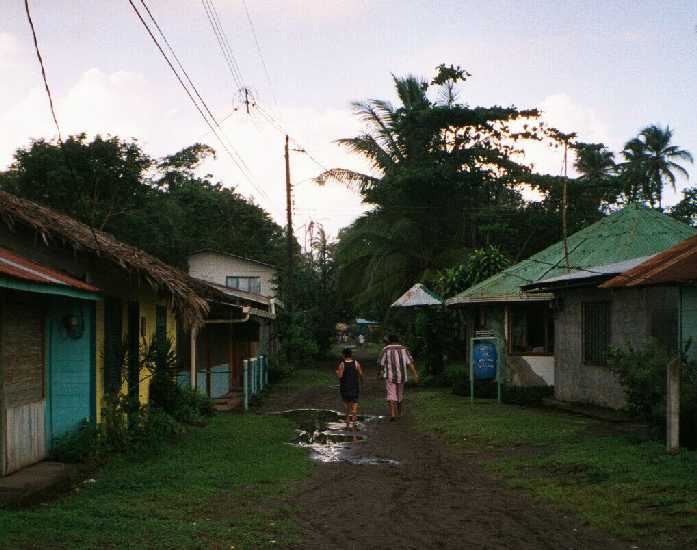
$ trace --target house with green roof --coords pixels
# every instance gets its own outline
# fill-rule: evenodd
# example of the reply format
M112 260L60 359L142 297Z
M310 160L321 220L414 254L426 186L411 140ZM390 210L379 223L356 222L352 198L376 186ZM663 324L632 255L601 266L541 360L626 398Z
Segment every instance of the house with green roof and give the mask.
M609 407L621 407L624 403L624 392L605 365L609 346L639 345L651 336L669 344L674 341L672 332L678 321L667 317L667 312L675 310L668 305L678 298L663 288L610 290L598 288L601 283L638 265L655 255L694 235L696 230L656 210L635 206L628 206L569 237L567 241L568 257L561 241L517 264L447 300L448 307L462 308L469 333L485 330L496 334L505 341L506 363L510 382L517 385L555 385L555 397L562 400L590 402Z

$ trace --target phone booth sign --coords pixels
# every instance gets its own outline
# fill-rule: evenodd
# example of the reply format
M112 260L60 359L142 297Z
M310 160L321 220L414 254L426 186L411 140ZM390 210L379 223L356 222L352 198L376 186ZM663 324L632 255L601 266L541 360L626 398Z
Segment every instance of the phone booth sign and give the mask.
M497 370L498 352L496 343L491 340L479 340L474 343L473 350L473 370L474 378L478 380L490 380L496 378Z
M474 402L474 380L496 380L497 388L497 399L500 404L502 401L502 392L505 379L504 364L502 350L503 349L502 342L500 338L490 333L479 333L479 335L471 339L469 369L470 401Z

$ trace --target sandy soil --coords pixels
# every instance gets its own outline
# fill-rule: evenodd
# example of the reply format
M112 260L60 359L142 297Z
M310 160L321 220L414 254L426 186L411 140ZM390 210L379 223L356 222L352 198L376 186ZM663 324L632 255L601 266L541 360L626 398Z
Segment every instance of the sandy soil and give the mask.
M632 544L614 539L590 528L580 519L534 502L524 494L507 487L484 471L479 464L486 459L486 453L454 452L437 437L417 433L412 429L407 396L405 417L396 422L381 420L366 423L363 433L368 440L351 445L350 458L385 458L398 461L400 465L376 464L320 463L310 478L300 484L287 500L292 519L301 526L302 542L297 549L426 549L565 549L630 549ZM275 392L266 399L262 411L282 410L296 408L325 408L341 410L341 402L336 389L329 386L288 394ZM361 398L368 403L363 413L386 414L379 399L383 397L384 387L375 377L375 365L366 362L368 383Z

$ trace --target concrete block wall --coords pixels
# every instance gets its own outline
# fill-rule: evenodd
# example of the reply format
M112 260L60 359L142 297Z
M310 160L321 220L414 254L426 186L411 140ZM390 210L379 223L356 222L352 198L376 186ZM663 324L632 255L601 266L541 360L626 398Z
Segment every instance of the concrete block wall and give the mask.
M556 368L555 397L560 400L572 402L583 402L616 409L623 408L626 403L624 390L617 378L608 367L583 364L583 336L582 303L594 301L608 301L610 305L610 346L622 349L630 347L639 348L652 338L660 338L661 333L666 333L665 326L677 318L677 291L666 288L652 288L608 290L595 288L583 288L558 292L562 305L555 318L555 348Z

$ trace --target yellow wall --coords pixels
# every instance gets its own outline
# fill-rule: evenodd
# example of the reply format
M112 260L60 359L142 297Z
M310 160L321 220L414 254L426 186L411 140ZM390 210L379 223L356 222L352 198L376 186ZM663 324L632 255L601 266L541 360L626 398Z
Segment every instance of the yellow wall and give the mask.
M176 346L176 318L168 299L160 297L156 291L148 289L136 288L130 296L121 296L123 304L122 317L122 335L125 340L128 334L128 301L138 301L140 310L140 317L145 319L146 330L145 341L149 344L155 334L156 324L156 305L163 305L167 307L167 334L173 346ZM96 341L97 357L96 366L97 370L96 379L97 422L101 421L101 411L104 405L104 302L98 302L96 313ZM141 404L148 403L150 376L148 372L142 372L139 387L139 399ZM128 389L127 381L124 381L121 390L122 395L127 395ZM142 347L143 338L140 331L140 327L137 328Z

